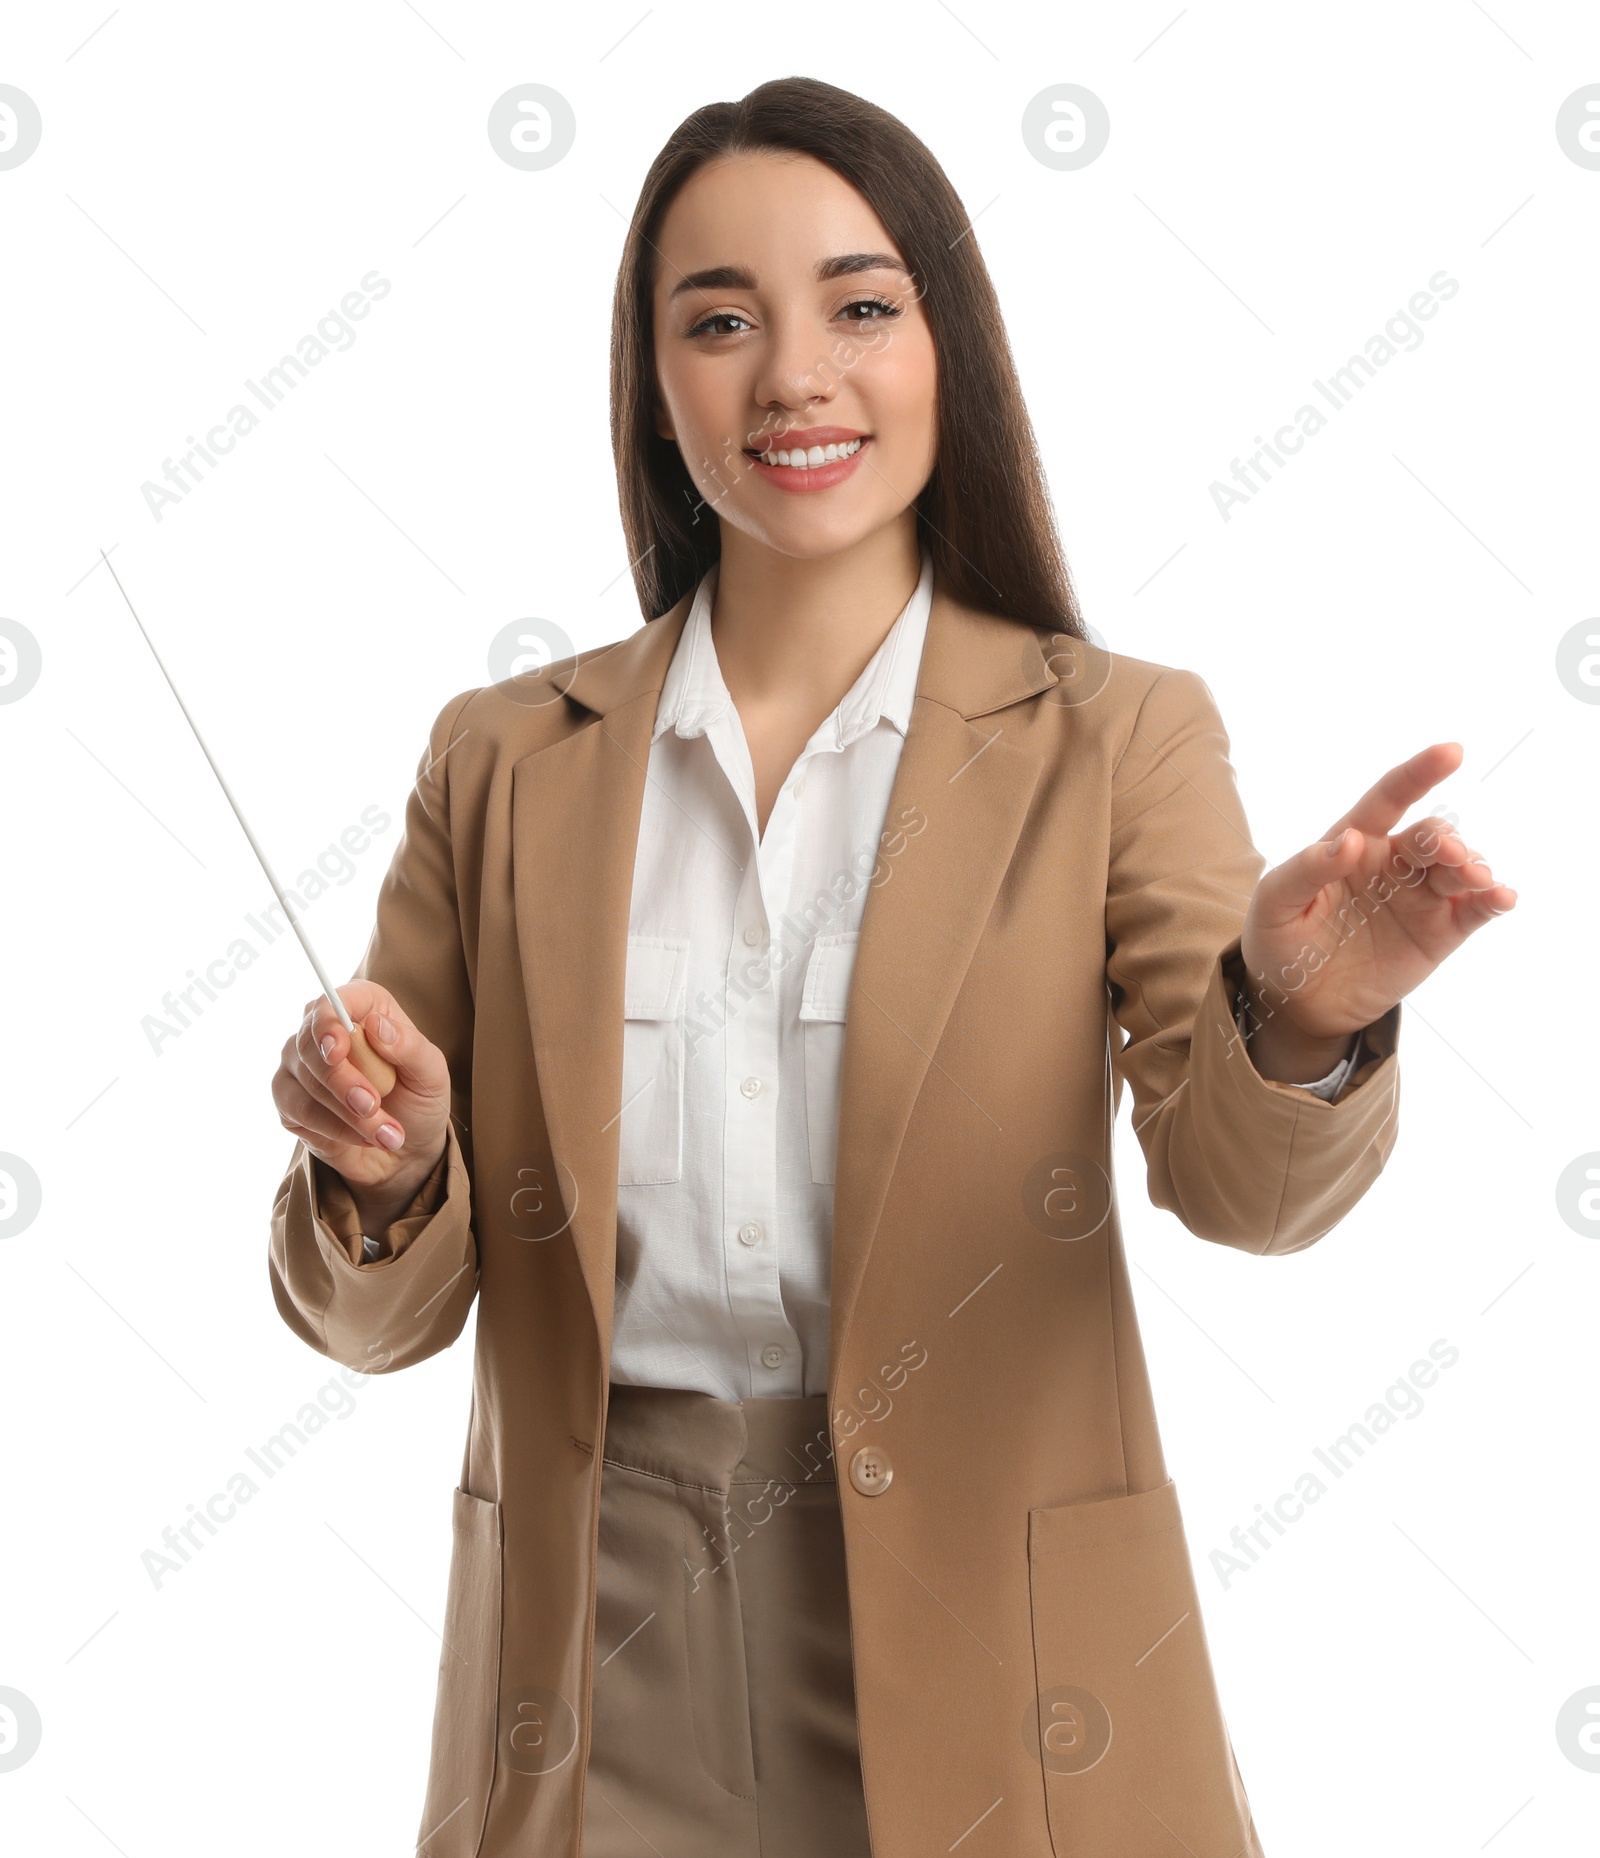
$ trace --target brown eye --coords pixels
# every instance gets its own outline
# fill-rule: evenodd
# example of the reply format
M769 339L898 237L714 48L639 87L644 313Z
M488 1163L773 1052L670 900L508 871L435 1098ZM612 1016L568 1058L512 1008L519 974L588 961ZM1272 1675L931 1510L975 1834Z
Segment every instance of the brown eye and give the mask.
M850 321L863 322L892 318L901 314L899 306L884 299L877 297L857 300L845 306L843 313ZM878 313L871 316L853 316L849 313L857 310L870 310Z
M724 329L711 327L716 324L735 322L744 323L749 326L746 319L734 312L716 312L706 317L689 329L688 334L692 336L704 333L721 334L731 332Z

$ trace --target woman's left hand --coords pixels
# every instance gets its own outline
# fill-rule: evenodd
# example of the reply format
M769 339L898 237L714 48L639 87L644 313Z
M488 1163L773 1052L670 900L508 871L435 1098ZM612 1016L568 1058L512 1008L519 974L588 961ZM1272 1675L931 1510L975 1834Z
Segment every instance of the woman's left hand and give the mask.
M1458 768L1464 752L1457 742L1431 745L1384 775L1321 840L1263 875L1251 899L1240 949L1256 995L1254 1006L1262 1020L1299 1034L1307 1049L1342 1039L1373 1022L1420 983L1478 927L1515 907L1516 892L1497 882L1481 856L1465 844L1448 821L1433 815L1397 833L1392 830L1419 799Z

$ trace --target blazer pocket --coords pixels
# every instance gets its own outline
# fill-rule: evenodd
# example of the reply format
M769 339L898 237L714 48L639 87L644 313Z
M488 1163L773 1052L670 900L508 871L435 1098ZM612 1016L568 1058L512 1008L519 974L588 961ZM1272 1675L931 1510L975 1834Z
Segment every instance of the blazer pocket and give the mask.
M681 1179L685 1050L684 1015L688 960L688 941L629 935L624 996L623 1084L619 1144L619 1185L671 1183Z
M500 1505L457 1488L453 1494L453 1541L432 1738L432 1753L417 1858L476 1858L482 1841L495 1760L502 1623L502 1519Z
M1023 1737L1043 1769L1051 1841L1058 1858L1098 1858L1107 1851L1189 1850L1204 1858L1231 1858L1260 1852L1218 1698L1174 1484L1170 1480L1153 1491L1029 1511L1029 1576L1037 1695L1023 1722Z
M816 1183L835 1182L842 1067L849 992L860 932L845 932L816 938L807 966L799 1012L802 1028L806 1110L811 1178Z

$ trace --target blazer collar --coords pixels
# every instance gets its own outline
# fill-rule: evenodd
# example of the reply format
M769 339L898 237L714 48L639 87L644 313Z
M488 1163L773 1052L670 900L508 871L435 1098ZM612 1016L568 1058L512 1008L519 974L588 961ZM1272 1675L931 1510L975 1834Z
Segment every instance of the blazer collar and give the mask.
M1060 681L1045 649L1048 636L1039 629L968 605L949 595L935 571L915 696L937 702L969 720L1025 699ZM660 693L696 599L698 588L687 592L671 609L616 644L582 657L565 690L591 712L602 716L640 696Z

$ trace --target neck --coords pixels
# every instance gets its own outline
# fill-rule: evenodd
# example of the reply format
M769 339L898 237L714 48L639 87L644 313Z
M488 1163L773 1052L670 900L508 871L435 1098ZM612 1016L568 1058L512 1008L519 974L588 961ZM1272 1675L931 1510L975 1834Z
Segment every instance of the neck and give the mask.
M720 565L710 619L720 672L734 700L825 716L855 681L916 589L922 563L914 512L908 509L901 518L840 552L804 559L782 555L724 522Z

